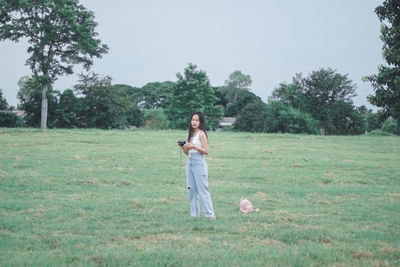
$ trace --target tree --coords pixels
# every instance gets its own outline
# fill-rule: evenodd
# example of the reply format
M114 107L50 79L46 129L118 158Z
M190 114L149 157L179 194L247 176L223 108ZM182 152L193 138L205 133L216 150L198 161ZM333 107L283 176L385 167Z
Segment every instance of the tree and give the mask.
M234 129L241 131L256 132L266 132L266 121L265 119L267 115L266 104L261 101L256 101L250 103L243 108L240 113L234 124Z
M356 86L348 77L348 75L342 75L330 68L326 69L321 69L317 71L313 71L307 78L302 78L301 74L297 74L293 79L293 84L301 88L307 103L306 110L312 117L320 122L321 134L325 134L325 130L331 126L332 122L330 119L330 111L337 105L341 105L341 103L350 103L352 106L352 97L356 96L355 92Z
M241 90L243 91L238 92L237 100L234 102L227 104L227 106L225 112L225 116L230 117L236 117L241 111L244 107L253 102L263 102L260 97L251 92L245 90Z
M96 128L101 128L105 129L114 128L120 129L132 125L140 126L143 121L141 112L139 108L131 98L126 87L114 87L111 83L112 78L107 76L101 77L100 75L92 73L87 75L81 75L79 82L74 88L77 93L83 96L80 100L80 114L78 115L81 127Z
M216 106L217 97L215 95L205 71L198 70L196 65L189 63L188 67L184 69L184 74L178 73L177 76L178 80L173 88L168 100L169 104L166 110L166 113L170 122L171 128L180 129L187 129L189 124L189 117L193 111L202 111L205 115L207 122L207 127L210 129L215 129L218 127L219 121L223 114L221 106Z
M99 57L108 50L107 46L101 43L99 39L94 38L98 35L95 31L96 25L93 12L89 11L76 0L29 0L31 1L0 0L0 40L4 40L9 39L13 41L17 41L22 38L27 38L30 45L27 51L30 55L26 63L32 70L35 80L40 84L41 90L41 120L40 127L44 130L47 126L48 102L47 93L58 76L73 73L73 66L77 64L83 64L85 69L89 69L93 62L92 57Z
M318 121L314 120L311 115L305 112L295 108L281 101L273 100L271 99L266 106L266 115L264 119L266 127L264 131L274 133L278 132L289 133L303 133L314 134L318 132Z
M293 84L288 84L282 83L279 87L273 90L272 94L271 101L278 101L286 105L289 105L296 109L302 110L303 111L307 111L307 100L301 86Z
M3 111L8 110L9 106L6 99L3 94L4 94L3 89L0 89L0 111Z
M27 126L32 127L39 127L41 122L41 104L42 100L41 87L40 83L33 77L23 76L18 82L19 89L17 93L17 97L20 103L17 108L25 112L24 119ZM51 87L50 89L46 91L46 97L48 100L49 105L48 114L48 127L54 127L56 109L57 105L57 101L56 94L59 92L53 91Z
M330 134L341 135L348 135L363 134L366 129L366 122L364 118L364 114L360 114L357 110L352 103L347 102L343 101L339 101L328 107L328 119L327 130Z
M81 127L81 123L79 115L82 113L82 99L76 97L72 89L67 89L59 95L59 100L56 108L56 112L55 127L60 128L77 128Z
M381 22L381 35L380 37L383 42L383 56L388 66L379 65L378 69L379 73L376 75L371 75L367 78L372 84L376 94L369 96L369 101L374 105L383 108L386 118L393 116L399 124L400 129L400 44L400 2L397 0L386 0L374 10Z
M23 126L23 122L21 117L16 114L12 112L13 107L9 107L5 97L2 95L4 94L2 89L0 89L0 127L21 127Z
M237 99L240 92L244 90L249 91L249 86L251 86L252 82L250 75L246 75L241 72L242 71L237 70L230 74L228 80L225 81L225 86L220 88L222 94L228 99L228 103L236 102Z
M154 82L148 83L144 86L142 87L143 99L143 103L140 105L142 109L147 110L153 109L166 108L168 105L168 98L171 94L174 83L169 81L164 81L166 82Z

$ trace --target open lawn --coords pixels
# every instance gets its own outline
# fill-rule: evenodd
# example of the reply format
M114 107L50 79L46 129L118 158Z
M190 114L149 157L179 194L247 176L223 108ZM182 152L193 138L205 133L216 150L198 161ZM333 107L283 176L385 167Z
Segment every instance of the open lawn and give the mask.
M203 217L190 218L184 164L186 155L182 154L182 174L178 174L180 154L176 141L185 137L185 131L158 131L48 130L44 133L36 129L2 129L0 134L0 265L5 266L23 265L38 266L91 265L114 266L130 265L149 266L400 266L400 138L368 136L319 136L209 132L210 154L207 158L209 169L209 184L217 221L207 220ZM249 214L239 214L239 200L246 196L260 212Z

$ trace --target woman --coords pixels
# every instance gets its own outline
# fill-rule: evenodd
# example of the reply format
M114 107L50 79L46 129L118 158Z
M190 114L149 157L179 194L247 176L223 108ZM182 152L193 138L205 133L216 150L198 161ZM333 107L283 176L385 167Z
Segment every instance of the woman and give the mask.
M196 111L192 113L189 124L189 130L186 144L182 148L187 157L186 171L187 179L187 186L189 198L191 216L200 216L199 202L199 198L204 216L209 219L216 220L214 213L212 202L207 182L208 178L208 169L205 155L208 155L208 137L206 131L206 126L203 112Z

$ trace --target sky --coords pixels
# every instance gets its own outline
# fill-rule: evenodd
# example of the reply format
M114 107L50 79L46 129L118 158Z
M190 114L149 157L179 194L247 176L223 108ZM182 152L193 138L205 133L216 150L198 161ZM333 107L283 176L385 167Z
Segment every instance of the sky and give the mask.
M103 0L81 0L80 3L90 10L94 12L98 36L111 50L101 58L94 60L92 72L113 77L113 84L127 84L138 88L150 82L177 81L176 73L183 73L189 62L206 72L212 86L222 86L231 73L238 70L252 77L251 91L267 102L273 90L283 83L290 83L297 72L306 77L313 71L323 68L331 68L351 79L357 85L356 96L353 100L356 106L365 105L369 108L374 109L367 101L366 97L374 92L369 82L363 82L362 77L377 73L379 65L384 64L382 56L382 42L380 38L380 23L373 10L384 0L282 0L204 0L200 1L188 0L119 0L115 1ZM31 75L30 68L24 64L28 57L26 39L17 43L9 41L0 41L0 87L4 92L9 105L17 106L18 79L26 75ZM60 77L55 83L53 89L61 91L71 88L77 83L82 66L75 66L73 75Z

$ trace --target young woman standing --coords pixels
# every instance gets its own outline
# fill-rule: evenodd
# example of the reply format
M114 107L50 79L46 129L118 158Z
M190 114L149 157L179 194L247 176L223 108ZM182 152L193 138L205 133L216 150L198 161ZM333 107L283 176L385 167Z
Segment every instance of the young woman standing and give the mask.
M212 202L208 186L208 168L205 155L208 155L208 137L206 131L206 127L204 115L202 112L197 111L192 113L190 120L187 142L182 148L187 157L186 171L187 181L187 186L189 198L191 216L200 216L199 202L199 198L204 216L212 220L216 220L214 213Z

